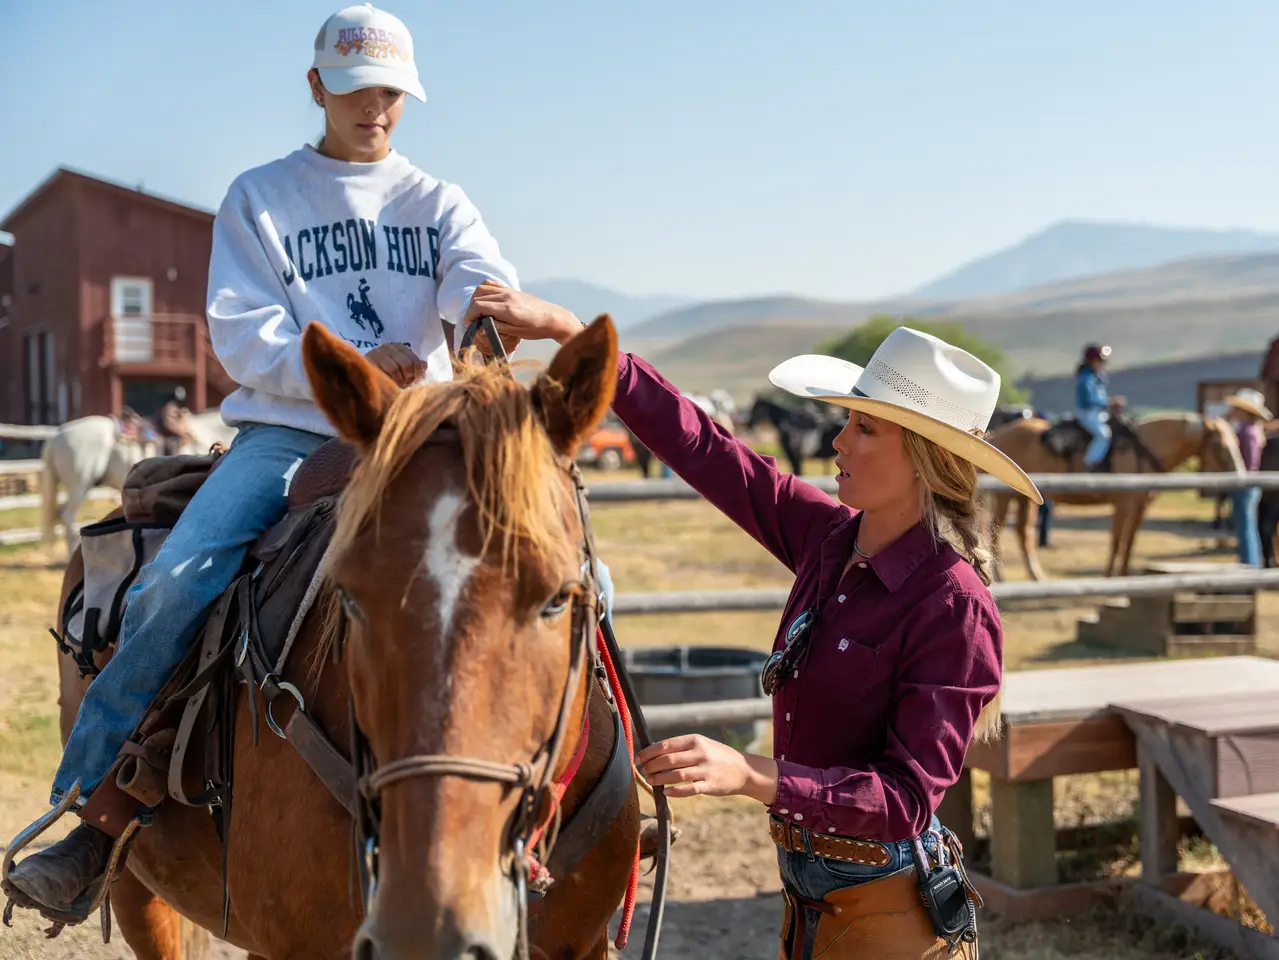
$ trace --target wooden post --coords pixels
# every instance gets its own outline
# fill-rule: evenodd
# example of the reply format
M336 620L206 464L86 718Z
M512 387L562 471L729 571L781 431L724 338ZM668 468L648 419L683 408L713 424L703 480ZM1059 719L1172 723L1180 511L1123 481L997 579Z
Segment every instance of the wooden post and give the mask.
M1056 838L1053 814L1053 783L1051 779L1015 782L992 777L990 786L992 811L991 842L992 876L998 881L1016 888L1052 887L1058 883L1056 861Z
M945 794L937 810L937 815L941 822L953 832L963 847L967 859L972 856L975 840L971 772L966 766L962 771L959 779Z
M1171 786L1159 770L1154 757L1148 747L1138 741L1137 750L1139 774L1140 834L1140 853L1142 861L1142 879L1155 884L1163 877L1177 872L1179 866L1178 843L1180 835L1180 826L1176 810L1176 796Z

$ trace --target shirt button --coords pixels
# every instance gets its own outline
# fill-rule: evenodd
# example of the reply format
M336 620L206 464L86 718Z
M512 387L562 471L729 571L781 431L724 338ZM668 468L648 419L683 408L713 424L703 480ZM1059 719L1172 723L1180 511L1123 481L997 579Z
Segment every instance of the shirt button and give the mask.
M785 815L789 813L789 811L785 809L783 809L779 811L780 814Z
M785 714L785 720L789 722L791 719L791 715L789 712Z
M793 673L793 678L798 678L799 676L799 671L796 669Z
M858 562L858 567L862 569L865 569L867 565L865 562Z
M796 812L793 816L796 821L802 821L803 817L802 813Z
M832 833L832 834L836 832L836 828L833 826L828 828L828 833Z
M840 603L844 603L846 599L846 595L841 593L838 597L838 602Z

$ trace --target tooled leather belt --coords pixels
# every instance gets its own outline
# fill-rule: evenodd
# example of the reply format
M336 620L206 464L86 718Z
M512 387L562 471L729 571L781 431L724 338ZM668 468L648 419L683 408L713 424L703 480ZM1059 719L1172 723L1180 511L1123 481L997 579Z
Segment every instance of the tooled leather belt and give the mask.
M834 834L821 834L808 831L798 824L788 822L776 817L770 817L770 834L774 843L787 852L810 852L823 858L872 866L885 866L892 862L892 856L887 846L881 842L863 840Z

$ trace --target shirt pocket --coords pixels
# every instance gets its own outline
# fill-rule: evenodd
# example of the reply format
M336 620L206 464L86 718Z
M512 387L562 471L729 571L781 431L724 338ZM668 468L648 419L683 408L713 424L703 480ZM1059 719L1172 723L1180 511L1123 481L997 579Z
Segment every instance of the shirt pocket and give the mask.
M866 694L875 687L886 656L881 645L873 645L847 636L835 635L821 639L819 656L810 659L808 668L814 696L821 699L830 698L828 702L845 703L851 701L864 703Z

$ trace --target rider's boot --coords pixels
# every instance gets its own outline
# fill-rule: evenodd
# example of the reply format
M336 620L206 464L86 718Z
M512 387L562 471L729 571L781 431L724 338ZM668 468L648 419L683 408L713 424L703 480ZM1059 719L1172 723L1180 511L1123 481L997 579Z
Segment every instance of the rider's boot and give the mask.
M146 809L134 798L120 790L113 776L108 776L78 812L82 821L63 839L23 859L0 878L0 890L15 906L38 910L43 916L59 925L72 925L84 922L104 900L106 885L117 877L123 868L131 838L141 824ZM10 847L6 862L57 820L64 808L51 811L21 834Z
M0 883L4 893L20 907L37 909L49 919L62 922L74 922L87 918L87 907L95 902L106 873L116 839L91 825L83 822L63 839L24 859Z

